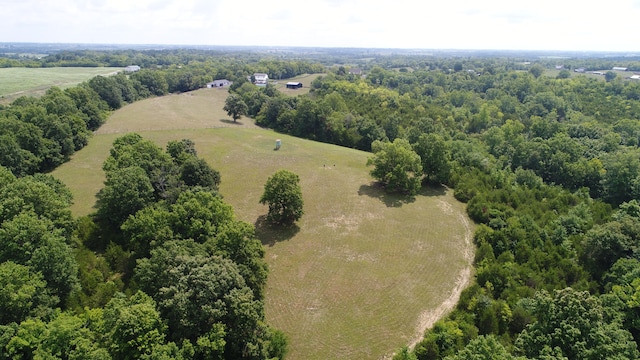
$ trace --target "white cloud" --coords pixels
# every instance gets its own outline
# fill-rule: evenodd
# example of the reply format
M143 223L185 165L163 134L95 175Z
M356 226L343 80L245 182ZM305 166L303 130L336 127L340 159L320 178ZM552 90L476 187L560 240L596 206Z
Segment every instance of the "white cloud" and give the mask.
M419 2L412 0L396 0L392 2L376 0L314 0L302 2L295 0L109 0L59 0L55 2L40 0L4 0L0 14L0 41L192 44L235 45L443 48L630 50L637 50L633 39L640 29L640 2L636 0L619 0L615 9L625 9L611 13L582 1L541 0L537 2L520 2L455 0L448 2Z

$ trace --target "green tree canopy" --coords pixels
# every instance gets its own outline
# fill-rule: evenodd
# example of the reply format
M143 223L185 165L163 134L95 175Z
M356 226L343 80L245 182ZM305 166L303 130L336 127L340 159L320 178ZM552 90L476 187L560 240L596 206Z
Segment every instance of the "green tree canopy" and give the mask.
M136 270L136 278L142 290L150 294L157 301L160 312L168 323L170 336L175 340L186 339L194 341L210 332L218 324L224 325L226 334L225 338L227 345L225 353L228 357L239 358L244 357L243 352L252 348L260 352L261 337L267 335L262 332L264 316L262 302L253 298L253 292L246 284L234 262L217 256L208 256L201 245L170 242L151 252L151 258L139 260Z
M543 66L539 64L533 64L529 70L529 74L530 73L536 78L540 77L544 72L545 70Z
M234 216L232 207L224 201L220 196L207 191L190 190L181 193L175 204L171 206L172 218L172 228L174 233L183 239L192 239L199 243L204 243L210 238L215 236L223 225L233 220Z
M388 192L399 192L414 195L418 192L421 182L422 171L421 158L412 148L408 141L403 139L397 138L393 143L378 141L374 141L372 145L374 156L368 159L367 166L374 166L371 175L383 185Z
M63 187L50 184L48 180L43 181L41 177L27 176L11 182L0 188L0 222L10 220L22 213L33 213L36 217L50 220L55 228L62 230L64 237L70 237L74 223L69 207L71 203L68 190Z
M99 95L101 99L107 103L110 109L114 110L118 109L123 106L123 101L122 92L115 79L111 77L96 76L88 82L89 87L93 90Z
M449 179L450 168L449 161L449 152L442 136L434 133L420 135L417 143L413 146L415 151L420 157L422 161L422 166L424 174L427 178L440 183L446 183Z
M603 307L601 300L585 291L576 291L570 288L555 291L553 295L543 291L537 293L528 305L538 321L528 325L516 340L515 345L517 352L530 358L538 358L550 356L563 356L569 359L637 359L640 355L630 333L622 327L621 319L615 317Z
M149 95L161 96L168 93L168 84L164 74L164 72L146 69L141 69L140 71L136 72L131 75L131 79L138 82ZM138 92L140 92L144 94L143 90Z
M46 283L40 273L32 271L30 267L18 264L11 261L0 263L0 325L4 325L13 322L19 322L35 312L41 306L48 307L52 305L50 296L47 294Z
M279 170L266 181L264 192L260 199L260 204L267 204L269 208L267 219L270 223L285 225L290 225L301 218L304 213L302 193L299 183L300 179L298 175L288 170Z
M133 166L137 166L143 169L150 178L155 170L169 168L173 166L172 158L158 146L150 140L142 138L138 133L130 133L116 139L113 144L110 150L110 155L105 161L102 169L106 172Z
M128 216L134 214L152 202L154 198L154 190L148 176L142 168L138 166L131 166L107 172L107 177L104 188L100 190L97 196L97 216L102 221L116 229L126 220Z
M173 159L178 165L182 164L185 158L190 157L188 155L197 156L197 152L195 148L195 144L192 140L188 139L183 139L179 141L173 140L168 142L166 147L166 151Z
M99 339L103 338L102 328L98 329L96 323L102 324L103 322L95 317L95 314L102 314L101 308L79 315L75 315L68 312L62 312L46 324L44 331L33 331L30 335L27 330L39 330L35 323L23 322L20 326L18 334L23 341L34 337L38 339L32 343L38 347L34 350L35 358L46 359L104 360L113 359Z
M474 339L455 355L445 357L444 360L527 360L523 357L516 357L510 354L507 350L498 340L495 335L489 335L487 336L480 336Z
M159 313L156 309L156 304L154 300L143 292L139 291L128 299L122 294L113 298L105 307L103 315L104 323L104 329L107 333L109 340L109 350L115 359L138 359L145 355L151 355L154 345L159 345L164 343L166 327Z
M44 243L38 248L34 252L28 264L32 266L34 270L39 271L47 282L47 286L52 295L57 296L63 303L72 291L77 288L79 284L78 273L78 266L72 250L70 246L66 244L64 238L57 236L49 236L44 238Z
M217 191L221 180L219 172L215 170L203 159L194 156L186 157L180 168L180 176L182 181L188 186L198 186L215 191Z
M214 254L227 258L235 262L238 266L239 271L247 284L253 291L256 299L263 299L263 291L266 284L268 270L267 265L264 259L264 248L259 240L256 238L254 226L248 223L241 221L228 222L220 229L218 234L215 239L210 241L212 244Z

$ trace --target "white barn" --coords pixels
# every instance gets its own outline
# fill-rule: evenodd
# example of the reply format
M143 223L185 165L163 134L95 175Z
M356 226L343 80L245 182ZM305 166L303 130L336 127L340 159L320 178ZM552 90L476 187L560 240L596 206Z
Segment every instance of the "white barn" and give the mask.
M258 85L266 85L268 80L268 75L265 73L254 73L255 84Z
M124 71L127 72L136 72L140 70L141 69L140 66L136 65L131 65L126 67L125 67Z

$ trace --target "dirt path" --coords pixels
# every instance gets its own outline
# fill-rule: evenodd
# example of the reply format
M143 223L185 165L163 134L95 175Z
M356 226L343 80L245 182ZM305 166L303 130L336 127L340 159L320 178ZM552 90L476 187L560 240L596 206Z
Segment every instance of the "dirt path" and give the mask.
M424 311L420 316L419 322L412 339L408 345L409 349L413 350L416 345L423 339L425 331L433 326L437 321L454 308L458 301L462 292L468 285L471 279L472 262L473 260L472 230L468 220L463 213L457 212L456 214L465 228L464 245L463 252L468 264L458 275L455 285L448 298L435 309ZM451 209L450 206L446 208Z

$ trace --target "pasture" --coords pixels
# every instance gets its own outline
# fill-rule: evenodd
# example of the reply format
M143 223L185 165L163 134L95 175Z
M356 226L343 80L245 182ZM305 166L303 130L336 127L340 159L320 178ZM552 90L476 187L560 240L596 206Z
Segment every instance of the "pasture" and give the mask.
M4 68L0 69L0 103L9 103L17 98L21 96L41 96L49 87L56 86L62 89L76 85L93 77L99 75L108 75L122 70L122 68L108 67L56 67L54 68Z
M199 154L222 174L221 194L234 207L237 218L256 225L256 233L265 246L270 271L266 292L266 314L268 323L285 332L289 339L289 359L373 359L388 358L403 345L414 344L432 323L453 307L470 278L473 249L471 238L473 227L465 212L465 206L454 199L450 191L444 188L428 189L412 199L387 195L373 183L365 163L370 154L364 152L287 136L256 127L250 118L241 118L235 125L221 109L227 92L216 89L203 89L192 93L149 99L124 107L113 114L90 141L88 146L52 174L70 186L76 200L73 209L74 215L84 215L90 212L104 177L101 166L114 139L126 132L137 132L163 147L169 140L192 139ZM300 176L305 214L295 227L280 232L262 223L268 208L258 203L267 178L280 169L289 169ZM274 152L275 138L283 139L281 149Z
M582 76L589 78L605 81L605 76L603 75L595 74L591 71L580 73L573 71L573 69L567 69L571 72L571 77ZM604 74L606 74L609 70L617 74L617 78L622 80L629 81L628 77L632 76L634 73L630 71L624 71L605 69L600 70L596 70ZM546 69L544 73L547 76L555 78L557 77L561 70L551 69Z
M295 96L309 93L312 81L321 76L327 75L325 74L304 74L293 78L282 80L277 80L277 83L274 84L276 88L284 94L290 96ZM303 85L303 87L299 89L286 89L286 82L301 82Z

